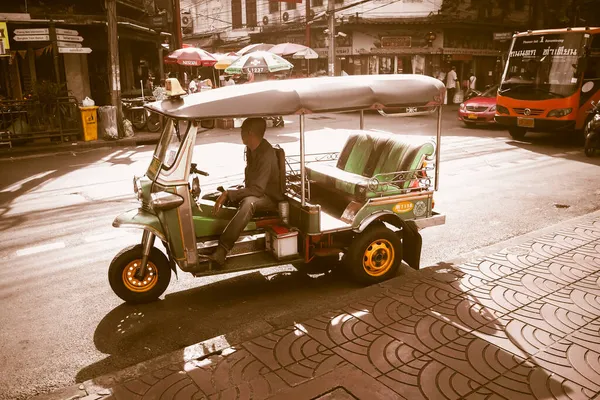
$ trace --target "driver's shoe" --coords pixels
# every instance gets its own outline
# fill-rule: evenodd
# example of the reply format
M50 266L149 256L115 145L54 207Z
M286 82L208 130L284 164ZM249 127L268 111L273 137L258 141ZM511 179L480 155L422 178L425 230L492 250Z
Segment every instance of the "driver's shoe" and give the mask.
M226 257L228 252L226 248L219 244L214 252L208 255L207 254L207 258L211 260L211 269L219 270L222 269L226 261Z

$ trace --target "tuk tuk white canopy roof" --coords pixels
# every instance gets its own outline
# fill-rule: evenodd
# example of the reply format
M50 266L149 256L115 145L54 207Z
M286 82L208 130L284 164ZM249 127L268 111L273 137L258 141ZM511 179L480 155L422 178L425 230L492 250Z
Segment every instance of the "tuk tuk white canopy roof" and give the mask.
M151 103L146 105L148 109L176 119L195 119L249 117L337 112L391 107L435 105L443 104L445 88L443 82L429 76L404 74L406 75L368 75L333 77L326 77L268 81L226 87Z

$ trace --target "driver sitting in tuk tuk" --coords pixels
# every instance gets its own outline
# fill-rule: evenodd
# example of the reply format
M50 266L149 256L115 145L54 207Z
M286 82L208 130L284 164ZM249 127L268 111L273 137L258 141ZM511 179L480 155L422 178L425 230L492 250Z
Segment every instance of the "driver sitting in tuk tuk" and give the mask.
M220 237L217 249L207 257L216 264L217 269L224 265L227 254L233 247L241 233L257 211L276 210L278 202L284 199L280 184L280 174L275 150L272 146L264 137L267 122L262 118L247 118L241 126L241 136L243 144L246 145L246 153L247 165L245 169L245 187L238 189L230 189L223 192L216 201L213 212L216 215L225 203L238 205L237 213L231 220Z

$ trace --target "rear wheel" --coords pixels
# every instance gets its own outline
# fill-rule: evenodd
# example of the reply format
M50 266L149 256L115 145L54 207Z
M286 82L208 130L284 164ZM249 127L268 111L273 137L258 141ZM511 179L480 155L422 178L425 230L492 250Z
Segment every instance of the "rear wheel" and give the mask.
M523 128L517 127L510 127L508 130L511 137L516 140L523 140L527 131Z
M354 238L349 249L345 262L347 267L353 276L359 283L366 284L372 284L381 282L393 277L396 273L402 259L402 243L400 237L382 224L377 224L368 228L363 232Z
M148 131L153 132L158 132L161 128L161 119L159 114L152 112L148 111L147 120L146 124Z
M127 248L121 251L111 262L108 273L109 283L115 294L125 301L131 303L146 303L157 300L167 288L170 281L171 271L168 260L164 254L159 250L155 248L151 250L145 275L142 279L137 279L136 274L141 265L142 251L142 246L139 244Z

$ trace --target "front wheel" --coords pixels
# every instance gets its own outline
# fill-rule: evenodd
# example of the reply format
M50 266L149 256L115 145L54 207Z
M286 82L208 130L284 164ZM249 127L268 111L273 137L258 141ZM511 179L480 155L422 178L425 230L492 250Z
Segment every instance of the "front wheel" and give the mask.
M355 279L362 284L372 284L381 282L393 277L396 273L402 259L402 243L400 237L382 224L378 224L368 228L353 239L346 258L346 265Z
M141 279L137 279L135 276L141 265L142 253L142 245L138 244L127 248L121 251L111 262L108 273L109 283L115 294L125 301L131 303L147 303L157 300L164 292L167 288L170 281L171 271L168 260L164 254L156 248L152 248L149 258L145 276Z
M523 140L527 131L523 128L515 127L510 127L508 130L511 137L516 140Z

